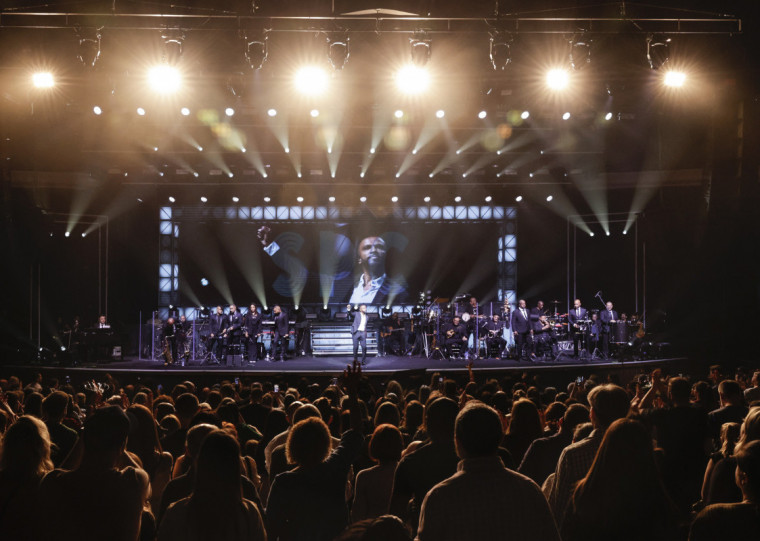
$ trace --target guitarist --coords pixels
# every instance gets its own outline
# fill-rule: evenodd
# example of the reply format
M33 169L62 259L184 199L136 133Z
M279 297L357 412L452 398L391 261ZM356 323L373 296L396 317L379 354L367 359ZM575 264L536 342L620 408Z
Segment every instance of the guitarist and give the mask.
M446 325L443 329L443 333L444 347L448 356L451 357L452 353L452 345L459 344L459 350L457 353L461 356L462 352L466 350L468 337L467 328L466 324L462 323L460 318L458 315L453 318L452 322Z
M211 361L214 365L219 363L219 354L221 349L222 356L224 353L224 332L227 328L228 324L227 316L225 315L222 306L216 306L216 313L211 315L209 319L210 333L208 339L208 343L209 351L211 351Z
M403 355L402 340L405 334L403 325L399 320L399 316L396 311L383 323L383 329L380 333L383 345L383 351L385 355L391 354L396 355Z
M506 341L503 337L504 322L500 321L500 315L496 313L483 325L483 332L486 333L486 341L488 346L487 351L488 353L494 344L498 346L499 357L504 355L504 349L506 345Z

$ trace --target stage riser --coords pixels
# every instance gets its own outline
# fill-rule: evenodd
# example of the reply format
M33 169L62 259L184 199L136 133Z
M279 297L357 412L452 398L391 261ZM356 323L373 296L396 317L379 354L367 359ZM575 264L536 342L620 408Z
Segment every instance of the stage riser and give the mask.
M350 325L326 325L322 326L317 324L312 327L311 335L312 351L313 356L322 356L353 355L353 341ZM374 329L367 332L367 354L372 356L377 355L378 350L377 333Z

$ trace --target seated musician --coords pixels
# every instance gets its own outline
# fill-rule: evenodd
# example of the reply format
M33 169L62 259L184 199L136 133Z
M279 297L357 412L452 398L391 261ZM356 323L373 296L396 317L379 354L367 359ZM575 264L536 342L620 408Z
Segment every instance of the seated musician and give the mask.
M459 356L466 350L468 337L466 324L462 322L459 316L454 316L452 322L447 324L443 329L443 341L445 350L447 355L450 356L455 353ZM459 344L459 350L458 352L454 352L452 348L453 344Z
M176 362L177 356L177 328L174 317L169 317L163 326L162 331L163 352L164 360L164 366L172 365Z
M506 345L506 341L503 337L504 323L500 318L500 314L494 313L492 318L484 323L482 331L485 336L485 338L487 345L487 355L494 347L497 349L499 357L504 355L504 349Z
M599 345L600 337L602 330L602 322L600 321L596 312L593 312L591 318L591 323L589 327L589 333L588 337L589 343L589 349L592 353L598 349Z
M552 342L551 325L546 314L541 314L534 324L533 328L534 344L534 356L544 357L551 352Z
M103 329L110 329L110 324L108 323L105 315L101 315L98 322L95 326L96 328Z
M400 322L398 313L394 312L383 324L383 329L380 334L382 340L383 350L384 354L402 355L403 351L404 325Z

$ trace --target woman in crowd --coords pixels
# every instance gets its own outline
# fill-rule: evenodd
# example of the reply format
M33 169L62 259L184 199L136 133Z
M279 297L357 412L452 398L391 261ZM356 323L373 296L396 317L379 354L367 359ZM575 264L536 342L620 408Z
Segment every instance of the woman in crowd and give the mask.
M515 464L520 464L525 453L530 445L534 440L543 436L543 429L538 409L533 401L526 399L520 399L514 403L511 413L511 418L510 423L503 441L503 445L510 453Z
M156 422L151 412L146 406L134 404L127 409L127 414L132 421L130 432L127 444L127 450L138 456L142 467L149 475L151 486L151 496L150 501L152 509L158 509L164 488L171 478L172 460L171 454L162 450Z
M359 472L356 479L356 484L352 510L352 518L354 522L369 518L375 518L385 514L388 508L392 491L395 469L400 459L404 444L403 438L399 429L390 424L381 424L375 429L369 444L369 457L378 464Z

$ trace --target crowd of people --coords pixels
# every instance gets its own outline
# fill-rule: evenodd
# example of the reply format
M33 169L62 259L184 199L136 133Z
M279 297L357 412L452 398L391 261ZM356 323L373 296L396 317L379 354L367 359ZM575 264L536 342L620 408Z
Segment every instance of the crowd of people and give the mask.
M151 382L120 383L112 376L75 385L36 374L27 382L15 377L0 380L0 540L144 540L423 541L512 539L529 540L673 540L760 539L760 371L727 377L714 365L704 379L665 375L660 368L627 382L594 376L572 380L566 387L543 386L534 374L476 377L471 366L460 382L434 373L429 381L372 381L356 362L326 386L301 376L296 382L235 380L202 387L188 380L167 389Z

